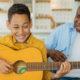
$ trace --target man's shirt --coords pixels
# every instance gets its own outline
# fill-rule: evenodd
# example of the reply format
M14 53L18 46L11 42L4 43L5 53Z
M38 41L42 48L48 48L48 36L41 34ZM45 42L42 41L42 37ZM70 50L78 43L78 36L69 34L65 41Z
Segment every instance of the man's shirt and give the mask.
M67 57L68 60L71 61L80 61L80 57L76 57L79 56L80 56L80 52L79 54L80 51L79 47L78 44L79 42L79 37L80 35L77 35L77 32L75 27L74 24L70 23L68 23L63 25L62 25L53 30L53 31L49 37L46 41L45 43L46 43L47 48L52 49L58 50L63 52ZM68 74L65 76L72 77L79 77L80 79L80 68L79 70L77 69L75 70L71 70L69 74ZM75 50L75 52L77 52L79 53L74 53L73 52L72 48L73 49L74 48ZM74 47L72 46L75 45L76 45L75 47L76 47L75 49ZM75 42L77 39L78 42L77 43ZM78 46L78 48L77 46L76 48L77 45ZM76 51L78 50L79 50L79 51Z
M71 46L74 41L74 40L76 36L76 30L74 26L75 25L71 23L67 23L65 24L64 24L54 29L48 38L49 39L46 39L45 43L47 47L47 48L52 49L54 49L64 52L65 55L68 56L68 53Z

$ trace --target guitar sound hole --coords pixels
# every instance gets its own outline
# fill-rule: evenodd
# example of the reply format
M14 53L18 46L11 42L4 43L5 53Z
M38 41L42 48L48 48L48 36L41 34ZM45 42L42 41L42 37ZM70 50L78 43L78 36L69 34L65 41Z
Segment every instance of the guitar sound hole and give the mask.
M26 72L27 70L26 63L24 61L20 60L16 61L13 65L13 71L18 74L22 74Z

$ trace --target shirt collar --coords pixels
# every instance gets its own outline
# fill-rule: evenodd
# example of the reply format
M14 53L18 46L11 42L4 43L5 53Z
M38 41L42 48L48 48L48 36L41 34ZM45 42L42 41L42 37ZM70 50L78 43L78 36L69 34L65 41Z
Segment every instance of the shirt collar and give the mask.
M69 26L70 30L75 30L76 29L74 23L71 23L67 26Z

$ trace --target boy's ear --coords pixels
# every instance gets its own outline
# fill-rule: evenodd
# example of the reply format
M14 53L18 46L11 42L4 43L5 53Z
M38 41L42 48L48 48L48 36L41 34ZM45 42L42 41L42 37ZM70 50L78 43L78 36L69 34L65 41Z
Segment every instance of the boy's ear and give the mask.
M32 19L30 22L30 28L32 28Z
M8 29L10 29L10 23L7 19L6 24Z

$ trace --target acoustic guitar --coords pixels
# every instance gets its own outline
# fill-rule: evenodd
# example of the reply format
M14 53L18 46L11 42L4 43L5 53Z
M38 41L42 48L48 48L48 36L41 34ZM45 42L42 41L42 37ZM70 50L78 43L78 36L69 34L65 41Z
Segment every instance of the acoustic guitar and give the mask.
M33 47L29 47L25 49L21 50L19 50L17 51L5 46L0 44L0 58L2 58L8 61L13 64L14 64L19 61L22 61L26 63L27 71L25 73L21 74L15 73L15 71L13 71L10 73L6 74L0 73L0 80L42 80L43 75L43 71L46 70L52 70L57 67L59 67L61 63L59 62L54 63L56 62L45 62L47 63L43 62L43 61L42 57L41 52L39 49ZM80 68L80 63L78 62L71 62L72 68Z

